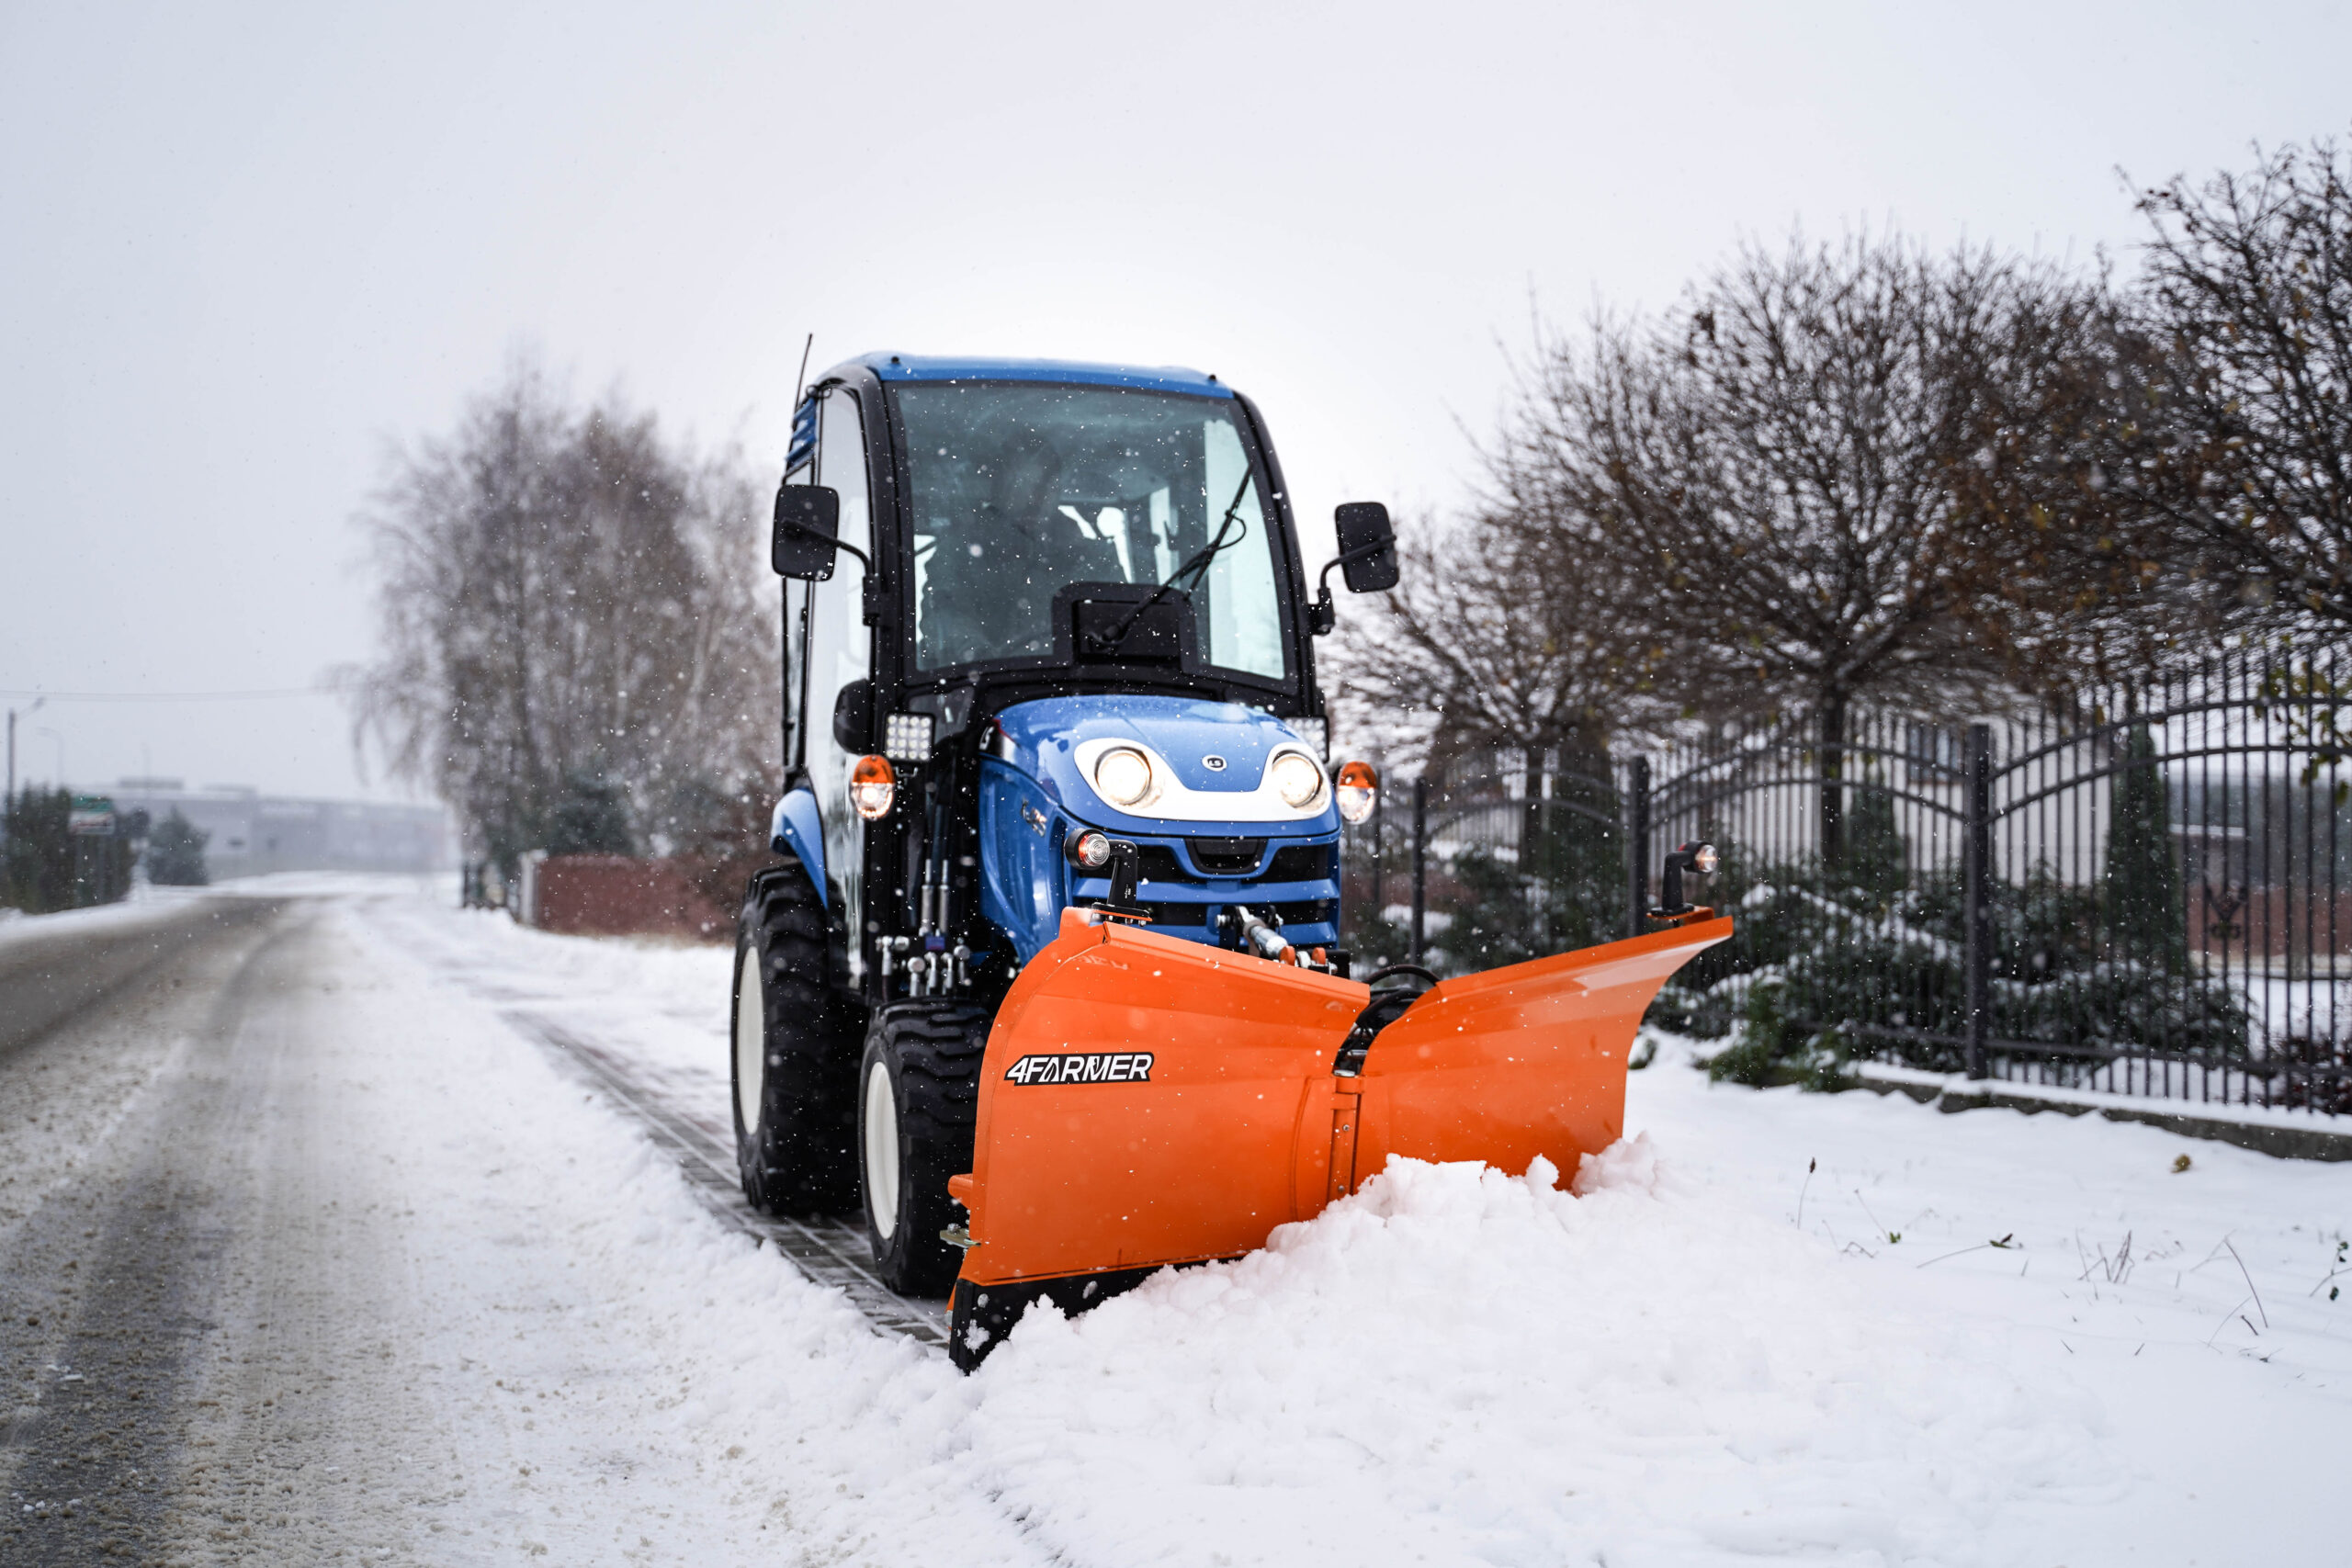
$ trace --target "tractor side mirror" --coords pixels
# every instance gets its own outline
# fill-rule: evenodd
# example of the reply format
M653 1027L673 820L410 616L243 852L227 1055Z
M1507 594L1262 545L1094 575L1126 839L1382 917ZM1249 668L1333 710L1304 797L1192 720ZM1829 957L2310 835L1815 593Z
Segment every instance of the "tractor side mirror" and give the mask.
M1400 575L1394 531L1385 504L1378 502L1349 502L1337 507L1334 523L1340 552L1324 567L1318 580L1317 597L1309 613L1309 627L1315 636L1328 635L1336 626L1336 609L1327 581L1333 567L1340 568L1347 586L1351 592L1383 592L1396 586Z
M839 547L840 496L832 488L810 485L786 485L779 488L775 505L772 552L772 567L779 576L815 581L831 580Z
M1347 587L1352 592L1383 592L1396 587L1400 576L1394 530L1385 505L1376 502L1342 503L1335 511L1335 526L1340 553L1338 558Z
M842 751L855 754L868 751L873 726L875 700L873 682L869 679L857 679L843 685L837 694L832 719L832 733L835 743Z

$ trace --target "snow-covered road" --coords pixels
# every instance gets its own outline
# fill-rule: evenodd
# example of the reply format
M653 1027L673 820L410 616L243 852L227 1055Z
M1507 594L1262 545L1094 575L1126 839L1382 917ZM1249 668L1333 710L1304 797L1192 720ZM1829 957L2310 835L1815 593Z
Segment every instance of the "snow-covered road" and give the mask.
M726 953L549 937L392 887L292 897L248 939L218 942L164 998L98 1006L0 1060L9 1114L77 1131L11 1145L40 1188L0 1214L0 1347L17 1410L0 1438L0 1562L102 1562L105 1539L160 1562L1329 1563L2335 1563L2352 1556L2333 1494L2352 1406L2352 1270L2326 1280L2352 1223L2352 1168L2298 1164L2093 1119L1939 1113L1898 1099L1718 1089L1669 1060L1634 1077L1629 1122L1643 1136L1577 1178L1581 1193L1471 1168L1406 1167L1241 1263L1168 1275L1074 1323L1036 1316L969 1380L917 1338L882 1329L719 1213L678 1140L724 1124ZM528 1020L551 1021L625 1069L635 1105L602 1088Z

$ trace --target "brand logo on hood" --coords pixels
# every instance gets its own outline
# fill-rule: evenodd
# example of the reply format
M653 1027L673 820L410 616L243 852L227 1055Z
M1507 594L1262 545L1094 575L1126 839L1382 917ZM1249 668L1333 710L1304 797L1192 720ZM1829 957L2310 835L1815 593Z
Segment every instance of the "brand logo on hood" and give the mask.
M1222 755L1209 754L1202 758L1202 764L1212 772L1223 772L1228 764Z

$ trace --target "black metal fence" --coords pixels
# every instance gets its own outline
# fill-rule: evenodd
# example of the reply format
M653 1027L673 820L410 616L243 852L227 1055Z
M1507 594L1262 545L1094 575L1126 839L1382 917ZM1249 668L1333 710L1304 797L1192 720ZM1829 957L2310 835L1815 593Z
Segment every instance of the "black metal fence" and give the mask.
M1694 962L1661 996L1652 1020L1696 1035L1775 1052L1792 1062L1867 1057L1939 1070L2128 1093L2352 1114L2352 668L2335 655L2264 663L2232 656L2146 685L2098 694L2066 709L1957 722L1863 708L1789 715L1615 757L1469 757L1386 791L1375 819L1351 832L1346 856L1351 942L1369 954L1421 957L1442 970L1481 969L1638 931L1662 851L1685 839L1714 841L1724 867L1698 896L1740 916L1736 937Z

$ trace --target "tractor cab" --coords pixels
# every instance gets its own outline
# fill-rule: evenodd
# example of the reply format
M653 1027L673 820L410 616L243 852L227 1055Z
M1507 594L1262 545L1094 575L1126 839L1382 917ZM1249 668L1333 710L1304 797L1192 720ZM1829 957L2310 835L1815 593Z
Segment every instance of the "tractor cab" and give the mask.
M1312 640L1329 623L1329 592L1311 597L1277 460L1254 406L1212 377L1183 370L870 355L825 373L797 409L775 516L773 564L785 578L786 792L774 837L805 866L839 924L838 982L873 1006L899 997L997 991L1055 935L1064 908L1116 901L1166 933L1233 947L1269 929L1298 951L1332 950L1338 940L1340 798L1326 759ZM1396 570L1385 509L1345 508L1351 588L1389 587ZM1087 831L1123 847L1118 862L1089 863L1068 847Z

